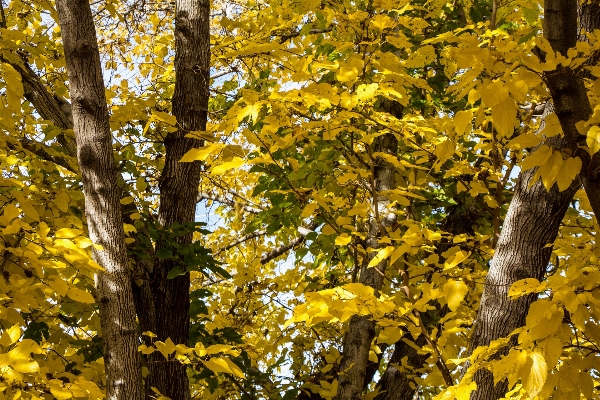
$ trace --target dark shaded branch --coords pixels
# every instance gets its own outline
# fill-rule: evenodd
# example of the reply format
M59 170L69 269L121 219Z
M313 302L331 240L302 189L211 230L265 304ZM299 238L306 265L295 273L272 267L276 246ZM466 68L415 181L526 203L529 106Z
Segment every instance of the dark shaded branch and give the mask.
M69 130L73 129L73 121L71 104L65 100L54 94L50 93L38 76L28 65L23 62L15 55L9 54L8 58L5 53L5 57L0 57L1 61L9 63L21 76L24 89L24 96L35 108L42 118L51 122L62 130ZM57 136L58 142L62 145L69 156L76 157L77 153L76 143L74 137L68 136L63 132Z
M216 254L217 255L234 247L244 242L252 239L258 237L266 235L267 231L265 230L259 230L246 235L243 237L226 246L219 250Z
M584 185L587 196L593 211L596 217L597 222L600 217L600 180L594 180L584 179Z
M42 159L56 164L76 174L79 173L77 164L75 159L71 159L67 156L54 154L55 150L43 144L24 137L19 139L22 148L36 155ZM8 143L8 147L14 151L19 151L16 145Z
M298 231L303 235L292 240L287 244L281 245L277 247L271 251L265 254L261 258L261 263L263 265L293 249L301 244L305 242L305 236L312 231L317 228L318 224L316 222L312 222L308 227L304 228L299 228Z
M262 209L240 202L235 201L222 196L216 195L212 195L208 193L204 192L200 192L197 197L197 202L204 200L209 200L218 202L229 206L235 208L236 206L241 208L248 212L253 214L257 214L263 211Z
M302 31L300 29L299 31L284 35L274 35L276 36L280 36L279 43L281 44L292 38L300 36ZM329 28L319 29L313 29L307 32L306 34L318 34L331 32L333 29L333 27L327 27Z

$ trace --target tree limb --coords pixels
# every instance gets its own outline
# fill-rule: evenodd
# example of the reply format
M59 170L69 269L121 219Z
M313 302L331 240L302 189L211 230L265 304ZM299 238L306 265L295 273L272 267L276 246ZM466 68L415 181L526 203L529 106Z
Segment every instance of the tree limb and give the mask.
M200 192L197 197L197 202L204 200L209 200L218 202L229 206L234 208L236 207L240 207L246 211L253 214L257 214L263 211L262 209L241 202L237 202L233 200L227 198L223 196L215 195L210 194L205 192Z
M265 230L259 230L248 234L243 237L224 247L218 251L215 255L217 255L234 247L244 242L257 237L261 236L266 235L267 231Z
M288 244L281 245L277 247L271 251L265 254L261 258L261 264L265 264L274 259L282 255L288 251L302 244L305 240L305 236L316 229L318 225L315 221L312 221L307 228L299 228L298 230L302 236L296 238L291 240Z
M64 168L76 174L80 172L76 163L76 162L66 155L61 155L51 154L55 151L50 147L30 139L24 137L18 139L22 148L36 155L42 159L51 162ZM19 150L15 144L9 142L8 147L15 152Z

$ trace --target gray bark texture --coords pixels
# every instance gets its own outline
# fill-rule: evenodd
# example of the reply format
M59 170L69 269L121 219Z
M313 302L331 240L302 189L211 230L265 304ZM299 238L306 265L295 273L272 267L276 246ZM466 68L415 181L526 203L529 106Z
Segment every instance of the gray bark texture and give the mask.
M485 346L495 339L508 336L513 330L523 325L530 304L536 299L536 295L523 296L515 300L508 299L508 290L514 282L527 278L542 280L553 249L545 246L554 242L561 222L572 198L577 190L575 185L563 192L559 192L555 184L549 194L540 181L528 188L536 170L532 169L521 174L516 185L515 192L505 219L503 227L485 283L484 290L478 314L472 332L469 344L469 355L479 346ZM483 369L474 374L478 389L472 394L471 399L484 400L498 399L504 396L508 388L506 379L494 386L492 372Z
M536 299L535 295L525 296L515 300L509 300L507 294L511 285L520 279L529 278L543 279L552 249L544 246L553 243L558 233L559 226L573 196L579 187L577 179L567 191L559 192L555 184L548 193L540 181L528 187L536 169L521 172L503 227L499 242L486 279L482 299L469 344L469 355L479 346L485 346L495 339L508 336L514 329L523 326L530 304ZM545 79L551 94L553 105L548 103L546 113L554 111L558 117L564 133L564 139L554 138L545 142L550 146L581 156L583 163L581 178L586 184L589 197L597 187L597 178L589 173L590 158L576 147L586 139L576 131L575 123L588 119L591 114L591 109L582 77L570 70L560 66L556 70L546 74ZM569 48L575 46L579 33L597 28L598 4L588 4L579 9L582 16L578 26L578 0L545 0L544 35L555 51L565 54ZM478 389L470 395L472 400L488 400L502 398L508 389L507 382L503 380L494 386L492 372L482 368L474 374Z
M75 135L77 143L77 156L82 177L85 197L85 208L90 239L103 247L103 250L94 250L94 259L107 271L98 273L96 279L96 288L101 320L102 335L104 340L104 357L106 373L106 399L142 399L143 395L136 320L120 205L120 193L117 172L112 152L112 141L95 28L89 4L87 0L57 0L57 9L62 35L68 73L70 95L73 103L72 114Z
M340 373L337 400L350 400L359 399L364 389L366 373L369 362L368 358L372 340L375 335L375 323L369 316L353 316L350 321L348 331L345 336L341 363L339 369ZM395 221L395 214L388 212L389 200L378 193L395 188L395 167L380 159L375 159L373 163L374 197L373 207L366 244L366 248L377 249L379 245L379 239L383 233L382 228L389 228ZM359 282L375 289L376 295L382 287L387 261L384 261L372 268L367 268L367 266L376 253L372 252L363 258ZM385 134L375 139L372 148L373 152L382 152L396 156L398 147L398 139L392 134Z
M175 44L176 48L175 63L176 80L172 106L172 111L177 120L178 128L176 132L169 133L165 140L165 166L159 179L160 201L158 220L163 229L167 229L175 223L194 223L200 176L201 162L179 163L180 158L192 148L202 146L202 141L183 137L188 133L206 129L209 93L210 42L209 19L210 4L208 0L177 0L175 6ZM149 329L157 335L156 341L170 338L176 344L189 345L189 314L190 300L189 296L190 280L189 273L170 279L166 278L169 271L177 265L183 266L182 261L157 258L149 282L150 288L147 292L146 306L152 308L155 324ZM155 353L148 358L147 396L153 395L150 388L155 387L164 395L174 400L189 400L190 394L186 366L174 360L166 363L162 355ZM177 238L180 245L192 244L193 232ZM160 240L156 246L157 251L168 245Z

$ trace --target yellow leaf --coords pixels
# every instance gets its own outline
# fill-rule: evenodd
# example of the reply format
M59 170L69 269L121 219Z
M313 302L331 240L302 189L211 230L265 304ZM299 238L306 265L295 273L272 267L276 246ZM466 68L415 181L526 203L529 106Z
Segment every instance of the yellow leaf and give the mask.
M477 386L478 385L474 382L470 382L469 384L463 383L459 384L456 390L456 394L455 396L456 400L469 400L472 391L476 390Z
M212 345L207 348L206 349L206 354L210 355L215 354L221 352L226 352L232 349L234 347L230 345L219 344L215 344L217 345Z
M522 296L526 294L532 293L537 291L540 286L540 282L534 278L525 278L527 279L522 279L513 283L510 287L508 293L508 298L515 299Z
M55 237L58 238L64 238L68 239L76 237L82 234L84 232L81 230L77 229L65 228L61 228L55 232Z
M159 341L155 342L155 346L160 353L166 358L164 359L169 359L169 355L176 351L176 346L173 341L169 338L167 338L165 342Z
M188 151L180 160L181 162L205 161L208 157L210 155L220 150L223 146L219 143L213 143L208 146L203 147L199 148L194 148Z
M535 351L531 353L530 352L529 357L532 361L531 370L529 374L526 382L524 386L529 395L529 397L533 399L542 389L546 381L548 371L546 362L543 355L539 351Z
M302 219L303 218L307 218L311 216L314 212L316 210L320 207L319 206L317 203L310 203L306 205L301 214Z
M14 110L20 110L21 102L24 92L23 85L21 79L21 75L16 71L14 67L7 63L3 63L1 66L4 73L4 78L5 82L10 82L10 84L6 85L6 97L9 108L11 108Z
M17 163L20 159L14 155L11 155L6 158L6 163L10 166L11 166Z
M467 259L471 254L470 252L468 253L461 250L446 260L444 267L445 270L450 269L455 267Z
M394 264L398 259L399 258L407 252L410 251L411 247L409 244L405 243L399 247L396 248L390 256L390 264Z
M63 280L60 276L55 275L50 277L51 279L47 282L51 289L52 289L58 294L61 296L65 296L67 293L69 289L69 287L68 283Z
M539 168L535 176L540 176L545 187L548 191L550 190L557 178L557 176L563 164L563 160L560 152L556 151L557 152L553 152L551 156L546 163ZM538 180L534 178L534 181Z
M32 339L24 339L16 345L8 354L9 363L13 363L17 360L28 360L32 353L37 354L41 354L42 350L40 346Z
M557 115L555 113L551 113L545 117L542 126L542 130L537 135L547 138L557 136L563 133L562 127L559 120Z
M527 170L539 166L543 165L552 155L552 149L546 145L542 145L522 162L521 165L522 170Z
M18 341L21 335L21 329L19 325L13 325L12 327L6 330L11 340L11 344L13 344Z
M368 269L369 268L373 267L379 264L384 260L387 259L394 250L394 246L388 246L378 251L377 255L372 259L370 261L368 265Z
M486 107L493 107L505 101L509 98L509 92L502 81L498 80L479 90L480 95L483 102Z
M448 306L451 311L455 311L459 307L465 296L468 292L468 288L466 284L461 280L450 280L443 286L444 295L448 304Z
M386 14L377 14L376 16L370 19L370 24L374 26L376 28L380 30L391 29L394 25L394 21Z
M136 180L136 187L139 192L145 191L148 186L148 185L145 180L144 177L138 177Z
M232 374L242 379L246 378L245 377L241 369L232 361L227 357L222 357L226 362L227 363Z
M560 191L563 191L569 188L574 179L576 178L580 171L582 166L582 160L578 157L570 157L561 165L561 169L557 175L556 182Z
M39 366L37 362L33 361L19 360L17 360L11 364L11 367L18 372L23 373L34 373L39 371Z
M211 174L216 175L224 173L224 172L234 168L237 168L243 165L245 161L242 158L238 157L234 157L231 161L227 162L224 163L212 169L212 170Z
M131 233L135 233L137 232L136 227L130 224L125 223L123 224L124 230L124 231L128 237Z
M347 233L342 233L342 234L338 236L335 240L335 244L339 246L344 246L350 243L352 239Z
M368 356L369 361L376 363L379 361L377 356L375 352L371 350L370 352L369 350L369 358Z
M214 357L206 361L202 360L200 361L209 369L215 373L226 373L233 374L233 372L229 366L229 364L222 358L218 358Z
M50 385L50 390L53 396L58 400L65 400L69 399L73 397L71 391L65 388L60 384L52 384L54 385Z
M152 119L156 121L163 122L167 124L172 126L176 126L177 122L176 117L167 113L158 111L154 111L152 114Z
M402 330L397 327L385 327L380 333L377 339L377 343L385 343L390 345L394 344L399 341L402 336Z
M336 74L336 78L341 82L348 82L352 83L356 80L358 76L363 70L364 63L363 60L357 57L352 57L348 62L342 63L337 73Z
M436 57L435 48L430 45L425 45L427 46L420 47L413 53L409 57L406 62L406 68L420 68L435 61Z
M120 200L120 203L123 205L127 205L133 203L134 201L133 197L129 196Z
M599 151L600 151L600 127L598 126L593 126L588 132L586 142L590 149L592 153L593 154L594 154Z
M330 235L336 233L336 231L331 225L327 224L322 228L321 233L324 235Z
M547 362L547 366L551 369L556 365L562 353L563 348L561 340L557 336L552 336L542 341L540 348L541 347L544 353L544 358Z
M18 200L20 207L27 216L35 221L40 221L40 217L37 211L30 202L30 201L25 198L20 192L13 191L12 193L14 197Z
M456 132L459 135L463 135L469 131L471 126L471 121L473 117L474 110L465 110L457 112L453 118Z
M18 217L20 213L19 209L14 205L13 204L9 204L3 207L3 215L4 223L8 224L11 220Z
M90 304L95 303L95 301L94 297L90 293L75 287L70 287L67 293L67 296L76 301L82 303Z
M491 107L492 115L494 124L494 128L498 131L500 137L506 137L512 134L517 118L517 105L512 97L507 97L506 99Z
M507 146L512 149L519 150L530 148L532 148L536 146L540 143L543 138L542 135L538 136L532 133L522 134L513 139L508 142Z
M345 285L344 284L343 289L349 292L358 297L363 298L367 298L374 295L374 289L368 286L364 285L360 283L349 283Z
M529 88L526 82L522 80L515 79L508 82L507 86L511 94L517 101L521 102L526 98Z
M434 166L435 166L436 170L440 170L439 169L443 163L453 156L455 149L455 142L449 139L447 139L440 143L440 144L436 145L435 152L437 159Z

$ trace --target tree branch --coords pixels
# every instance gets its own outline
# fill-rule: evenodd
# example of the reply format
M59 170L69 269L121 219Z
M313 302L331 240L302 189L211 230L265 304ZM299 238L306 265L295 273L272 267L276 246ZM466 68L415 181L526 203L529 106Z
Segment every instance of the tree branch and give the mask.
M292 240L287 244L281 245L277 247L271 251L265 254L261 258L261 264L265 264L274 259L282 255L288 251L302 244L305 240L305 236L316 229L318 225L317 223L313 221L305 228L301 227L297 230L303 235Z
M44 160L51 162L64 168L78 175L79 171L76 161L71 159L69 156L52 154L55 150L50 147L25 137L17 139L23 149L32 153ZM20 151L14 143L8 143L9 148L14 151Z
M260 230L250 233L243 237L224 247L218 251L215 255L217 255L234 247L244 242L257 237L261 236L266 235L267 231L265 230Z
M280 43L281 44L288 40L301 35L302 30L285 35L273 35L276 36L280 36L279 44ZM327 27L329 28L321 29L313 29L307 32L306 34L318 34L331 32L333 29L333 27Z
M24 89L24 96L32 104L43 119L51 121L56 126L64 130L69 130L73 129L73 121L71 104L65 100L49 92L35 72L25 63L16 56L11 54L7 58L6 53L0 60L10 64L21 76ZM76 143L74 137L67 136L63 131L57 137L58 142L62 145L69 156L76 157L77 153Z
M246 211L253 214L257 214L263 211L262 209L249 205L245 203L235 201L222 196L216 195L212 195L208 193L204 192L200 192L197 197L197 202L204 200L209 200L218 202L229 206L234 208L236 207L240 207Z

